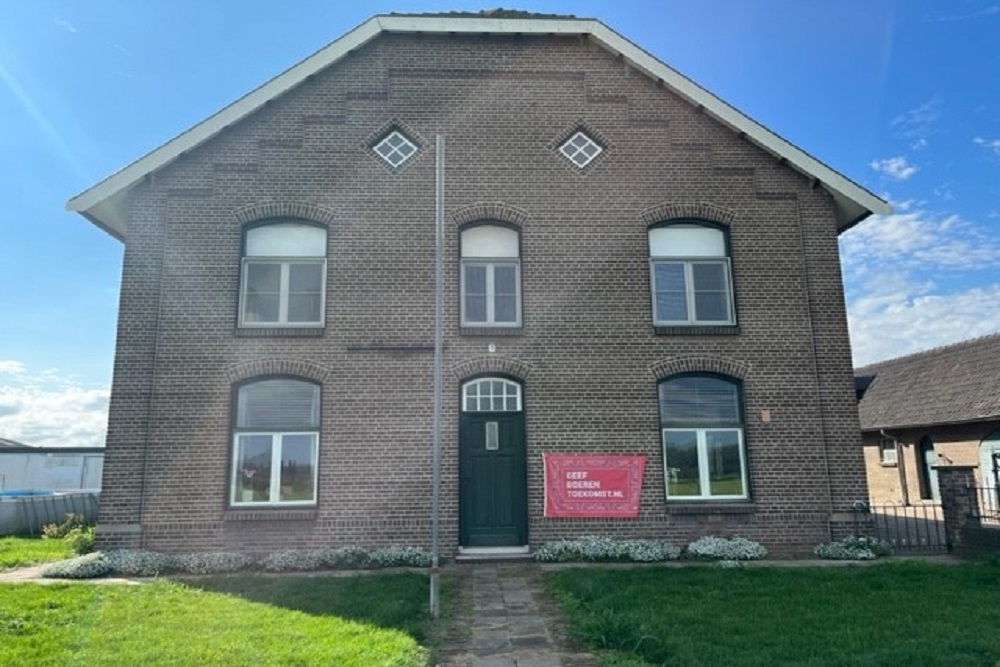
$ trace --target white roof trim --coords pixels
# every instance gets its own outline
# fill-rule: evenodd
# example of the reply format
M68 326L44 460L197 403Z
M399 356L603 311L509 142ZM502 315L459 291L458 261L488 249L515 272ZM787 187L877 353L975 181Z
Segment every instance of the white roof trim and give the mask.
M667 86L746 138L788 163L791 167L822 184L834 197L839 230L843 231L872 213L888 214L892 210L886 202L788 142L663 63L597 20L566 18L513 18L398 16L391 15L374 17L211 116L73 198L67 204L68 210L78 212L116 237L124 239L126 227L125 196L129 190L147 176L210 139L229 126L243 119L271 100L283 94L384 32L543 34L586 34L605 49L620 55L638 69Z

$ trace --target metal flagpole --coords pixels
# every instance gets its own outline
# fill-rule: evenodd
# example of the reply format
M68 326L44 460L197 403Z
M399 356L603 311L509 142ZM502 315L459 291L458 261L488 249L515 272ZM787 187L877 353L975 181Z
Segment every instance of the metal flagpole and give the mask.
M444 184L444 137L437 134L435 150L436 154L435 213L435 307L434 330L433 395L432 510L432 541L430 587L430 613L432 618L438 618L440 611L439 550L440 476L441 441L443 319L443 300Z

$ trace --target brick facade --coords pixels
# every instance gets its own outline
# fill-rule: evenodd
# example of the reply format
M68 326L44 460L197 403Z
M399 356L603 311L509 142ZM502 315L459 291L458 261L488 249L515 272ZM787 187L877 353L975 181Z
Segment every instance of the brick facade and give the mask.
M523 382L528 460L529 544L585 534L660 537L682 544L703 534L743 535L760 541L775 553L800 553L851 530L851 502L868 497L859 437L832 199L827 191L612 54L581 37L383 34L152 175L131 191L99 536L100 543L171 551L305 547L430 543L435 175L434 136L446 138L445 333L441 535L446 557L458 548L458 396L463 380L496 373ZM246 510L228 508L233 385L243 379L276 374L297 375L322 384L318 503L314 509ZM657 379L690 371L726 374L742 381L751 500L735 503L666 504L657 397ZM322 331L240 330L237 326L242 224L274 216L296 216L328 229L327 323ZM647 226L667 219L694 216L724 225L730 234L737 326L656 330L651 319ZM463 331L459 325L459 227L483 219L501 220L520 229L523 326L516 331ZM543 519L542 454L548 452L645 454L648 458L640 513L637 519ZM397 170L372 153L370 145L390 127L401 127L421 149ZM605 147L599 158L581 171L558 153L558 144L582 126Z

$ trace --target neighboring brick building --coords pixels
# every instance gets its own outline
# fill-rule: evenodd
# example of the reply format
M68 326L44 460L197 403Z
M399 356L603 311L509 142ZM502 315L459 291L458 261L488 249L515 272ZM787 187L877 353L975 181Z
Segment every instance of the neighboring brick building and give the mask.
M656 536L682 543L704 534L739 534L762 541L775 552L799 553L850 528L850 504L866 496L836 235L888 205L667 67L596 20L506 13L377 16L216 114L70 201L69 206L126 243L99 538L102 543L166 550L247 549L430 542L437 134L444 136L444 298L441 531L444 555L465 547L524 547L575 535ZM553 518L544 516L543 453L645 455L641 503L635 518Z
M869 489L872 503L908 505L939 502L936 465L976 466L978 482L983 487L996 488L993 456L1000 453L1000 333L866 366L855 371Z

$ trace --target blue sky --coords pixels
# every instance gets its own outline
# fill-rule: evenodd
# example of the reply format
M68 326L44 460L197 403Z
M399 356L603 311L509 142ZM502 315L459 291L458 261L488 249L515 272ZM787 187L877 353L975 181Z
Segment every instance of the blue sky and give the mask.
M893 203L894 214L869 220L840 238L855 362L862 364L1000 330L1000 2L904 0L789 1L785 0L699 0L644 2L548 2L524 0L517 8L597 18L796 145ZM66 200L186 129L377 13L484 9L483 3L214 0L135 1L131 0L36 0L0 3L0 284L0 436L38 445L103 444L113 353L122 245L64 207Z

